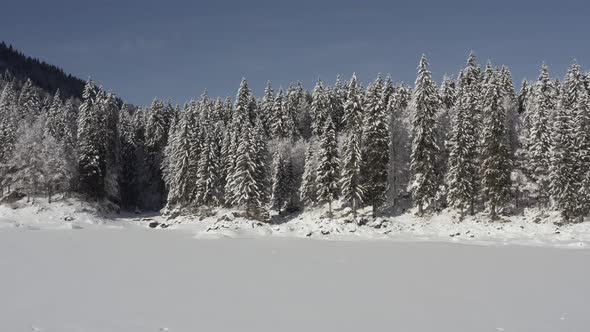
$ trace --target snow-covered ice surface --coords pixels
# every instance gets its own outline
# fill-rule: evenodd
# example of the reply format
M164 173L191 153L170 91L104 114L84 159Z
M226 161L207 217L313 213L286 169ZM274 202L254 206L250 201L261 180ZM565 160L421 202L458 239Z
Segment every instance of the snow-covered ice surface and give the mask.
M347 222L346 211L336 210L337 219L322 219L323 209L307 212L287 221L274 216L272 226L235 217L235 211L219 210L214 217L200 218L179 217L171 220L159 215L103 215L93 207L75 200L61 200L50 205L41 200L33 205L22 201L9 205L0 205L0 331L118 332L163 331L432 331L466 332L481 331L553 332L590 330L590 249L590 222L561 226L553 225L552 215L539 219L533 211L503 223L490 223L482 216L459 223L448 213L423 219L408 214L380 220L361 226ZM165 229L147 227L153 221L171 225Z
M495 331L538 332L587 331L590 326L589 303L590 251L513 246L493 247L460 245L430 242L338 241L321 241L310 239L196 239L184 231L157 232L139 228L115 229L85 229L74 231L25 230L12 228L0 230L0 331L32 331L86 332L185 331L421 331L454 332Z

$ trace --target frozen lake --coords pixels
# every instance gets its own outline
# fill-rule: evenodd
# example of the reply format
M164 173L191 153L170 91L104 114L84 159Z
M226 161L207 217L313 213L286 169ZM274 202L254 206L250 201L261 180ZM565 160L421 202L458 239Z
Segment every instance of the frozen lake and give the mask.
M86 332L95 331L258 331L390 331L459 332L492 331L539 332L588 331L590 327L590 250L583 250L504 246L487 247L427 242L361 241L345 242L280 238L258 239L194 239L192 233L174 230L157 231L137 228L122 229L44 230L0 229L0 330L13 332L26 331Z

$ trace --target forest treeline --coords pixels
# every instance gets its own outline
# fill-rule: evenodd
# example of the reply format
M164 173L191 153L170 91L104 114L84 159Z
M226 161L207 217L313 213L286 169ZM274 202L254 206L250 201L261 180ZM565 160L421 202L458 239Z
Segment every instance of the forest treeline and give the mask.
M266 220L270 209L285 213L326 205L331 214L333 202L339 201L355 211L370 205L375 216L390 208L416 208L417 214L434 213L451 207L461 215L487 213L493 220L502 215L519 213L526 207L559 210L565 221L578 221L590 212L590 75L584 74L577 63L572 64L562 81L550 77L547 66L541 65L537 81L523 81L518 93L515 89L509 68L488 63L482 70L472 52L456 78L445 77L439 86L432 78L426 57L420 58L414 87L393 83L390 77L378 76L365 88L354 74L347 80L338 79L331 85L319 80L310 92L297 82L284 89L275 90L269 82L261 96L257 98L244 78L234 99L209 97L207 93L181 106L155 99L149 107L138 108L120 102L116 96L88 81L80 98L64 98L59 89L50 97L32 81L5 74L0 82L0 152L2 193L18 190L33 196L40 193L77 192L88 198L127 208L159 210L164 207L191 214L205 208L224 207L242 209L247 217Z

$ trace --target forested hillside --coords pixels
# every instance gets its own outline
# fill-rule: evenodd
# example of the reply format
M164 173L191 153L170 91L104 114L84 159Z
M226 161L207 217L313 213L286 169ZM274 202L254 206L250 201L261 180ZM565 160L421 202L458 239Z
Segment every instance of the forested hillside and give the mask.
M48 93L53 94L59 89L63 97L68 98L72 97L77 98L81 97L84 85L84 81L64 72L61 68L51 65L39 60L25 55L3 42L0 42L0 74L7 71L18 79L24 81L29 78L35 85Z

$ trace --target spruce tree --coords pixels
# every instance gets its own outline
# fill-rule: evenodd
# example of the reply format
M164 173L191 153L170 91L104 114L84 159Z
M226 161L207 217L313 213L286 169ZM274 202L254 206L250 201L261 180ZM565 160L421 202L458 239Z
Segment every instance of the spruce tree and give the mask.
M79 111L77 139L79 155L78 159L80 188L87 196L98 199L104 197L104 188L105 160L102 148L104 139L101 130L103 129L98 108L96 104L97 92L93 83L90 79L86 84L83 94L83 100L80 106Z
M578 64L574 63L570 68L563 83L560 104L554 121L553 138L551 157L550 177L551 181L550 186L551 197L555 207L561 211L564 221L568 222L580 214L580 202L578 197L583 179L580 170L580 151L586 150L581 147L575 146L579 143L577 135L580 124L578 117L584 113L578 111L585 99L586 92Z
M203 146L198 164L197 177L197 182L195 190L195 200L198 205L217 206L221 203L221 196L219 179L220 151L216 135L216 132L222 129L217 125L210 127L201 126L203 141Z
M270 136L274 139L288 139L292 138L294 130L295 125L292 118L288 112L288 109L286 105L286 99L283 95L282 89L279 89L273 104L270 118L272 119L270 125L272 135Z
M348 85L346 100L344 104L344 111L343 118L342 122L343 130L347 132L354 128L354 125L360 123L363 116L363 109L362 107L363 103L361 93L362 93L358 83L357 78L354 72L353 75ZM383 84L381 80L381 85ZM380 88L375 89L379 90Z
M329 203L329 215L332 216L332 201L339 198L340 163L337 145L336 132L331 118L327 118L325 126L322 131L322 135L318 152L318 162L316 171L318 195L318 203Z
M427 69L428 63L425 55L422 55L418 69L418 73L412 98L412 109L413 113L412 126L412 134L413 138L412 143L410 166L413 175L410 186L415 204L418 206L418 214L422 215L424 206L429 204L436 197L438 186L437 175L435 171L436 160L439 149L436 140L435 130L436 124L436 116L439 106L439 101L438 92L435 84L431 78L431 74Z
M550 113L555 107L552 98L552 88L548 73L547 67L544 63L541 68L538 80L533 87L531 99L532 103L529 108L530 112L529 118L530 122L530 127L529 136L527 139L527 153L528 165L532 178L536 181L539 186L538 198L542 204L547 202L549 164L551 153L551 129L549 124L550 118Z
M322 131L325 126L326 121L328 117L331 117L330 112L330 107L331 109L329 94L324 87L322 81L318 80L312 94L312 100L310 113L311 117L311 131L312 135L318 136L318 137L322 135Z
M260 104L260 111L261 121L262 121L268 137L271 137L271 129L270 129L273 125L274 115L273 115L275 104L275 94L270 81L268 81L266 87L264 91L264 95Z
M463 86L459 90L452 121L452 127L450 135L449 149L448 170L446 181L448 189L447 199L451 207L459 209L462 219L465 211L469 206L473 214L473 203L475 199L476 192L475 191L477 178L476 174L477 170L475 156L476 145L475 136L475 123L472 110L473 104L473 94L470 93L471 86Z
M386 85L381 85L381 79L379 76L367 91L367 95L365 100L364 115L362 123L362 157L364 196L365 202L371 205L373 217L376 217L377 209L383 204L388 187L388 174L390 150L389 118L387 112L387 103L390 96Z
M229 183L229 187L232 191L231 204L234 206L245 209L247 217L257 216L260 208L265 204L261 193L263 189L258 181L260 165L257 164L258 160L254 128L250 127L243 128L236 153L234 169Z
M362 163L361 156L361 135L359 127L350 131L344 146L342 172L340 182L340 186L342 193L342 200L347 204L351 206L355 219L357 215L357 210L362 204L364 200L364 187L361 178L361 167Z
M305 157L304 168L302 179L300 192L301 200L305 205L309 206L313 206L317 201L317 176L316 172L317 168L317 158L316 158L314 142L310 141L307 148Z
M491 219L493 220L497 218L497 209L501 207L508 199L510 194L510 170L511 164L510 159L508 129L506 126L506 113L505 104L503 98L504 91L503 90L502 74L500 73L491 77L491 81L486 86L483 99L483 112L484 116L483 123L482 146L481 156L482 160L482 190L489 206Z
M293 198L293 194L295 183L293 164L290 153L287 146L279 146L276 151L273 157L272 170L272 183L271 206L275 209L277 209L280 215L283 208L287 210L294 206Z

